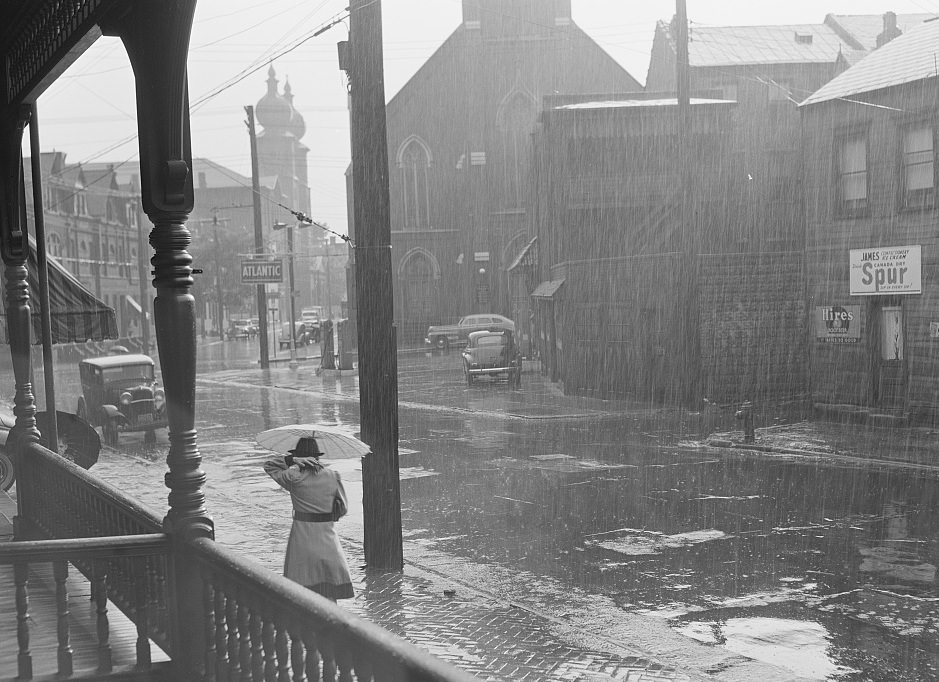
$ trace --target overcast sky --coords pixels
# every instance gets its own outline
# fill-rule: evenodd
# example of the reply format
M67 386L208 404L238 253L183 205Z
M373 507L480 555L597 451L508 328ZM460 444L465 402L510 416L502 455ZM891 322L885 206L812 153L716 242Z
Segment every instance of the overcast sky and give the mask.
M267 66L272 57L281 87L288 78L294 95L294 103L306 120L307 133L303 141L310 149L310 174L313 217L346 232L344 171L349 161L348 122L345 79L338 69L335 43L348 37L348 21L297 45L346 8L347 0L199 0L193 29L189 67L192 114L193 155L208 158L245 175L250 175L250 158L243 106L256 103L266 92ZM102 38L39 99L42 151L65 151L68 162L111 161L117 163L137 157L135 104L132 73L122 46L117 40ZM383 0L386 97L390 99L461 22L461 0ZM687 0L690 22L713 26L767 24L822 23L826 14L939 13L939 0L785 0ZM676 4L671 0L572 0L573 20L642 84L645 80L655 22L672 16ZM202 103L202 99L255 67L255 72Z

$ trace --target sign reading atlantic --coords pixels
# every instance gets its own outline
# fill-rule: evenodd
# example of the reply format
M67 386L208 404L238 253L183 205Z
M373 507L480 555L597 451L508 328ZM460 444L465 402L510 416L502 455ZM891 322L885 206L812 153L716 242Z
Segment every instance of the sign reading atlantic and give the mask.
M283 268L281 259L276 259L266 258L264 259L246 259L241 261L241 275L242 283L249 284L283 283Z

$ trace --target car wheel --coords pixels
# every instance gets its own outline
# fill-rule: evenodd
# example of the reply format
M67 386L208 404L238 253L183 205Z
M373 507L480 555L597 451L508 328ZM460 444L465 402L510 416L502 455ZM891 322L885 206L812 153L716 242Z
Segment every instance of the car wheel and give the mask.
M152 444L156 442L156 435L154 430L146 430L144 438L144 442L147 444Z
M118 445L118 432L113 420L109 419L103 424L103 435L105 444L112 447Z
M444 351L448 350L449 346L449 340L444 336L438 336L435 340L435 346L440 350Z
M6 491L11 488L15 480L15 475L12 461L7 453L4 449L0 449L0 490Z

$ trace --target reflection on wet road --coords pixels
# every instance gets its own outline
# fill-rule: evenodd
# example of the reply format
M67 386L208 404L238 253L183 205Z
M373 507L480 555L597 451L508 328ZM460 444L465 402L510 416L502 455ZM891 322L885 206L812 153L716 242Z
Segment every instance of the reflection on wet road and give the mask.
M613 599L623 609L667 620L683 635L778 665L810 679L881 680L926 679L938 676L936 571L938 522L935 475L828 463L810 464L753 456L722 456L678 445L665 435L669 426L624 419L593 419L582 415L556 419L501 418L492 414L524 402L525 391L538 391L538 377L526 373L521 396L504 385L466 388L453 357L400 357L404 406L400 411L403 522L407 537L448 553L522 571ZM217 359L198 386L198 430L210 464L224 461L227 479L242 491L262 490L267 484L256 464L254 433L286 423L319 421L354 426L359 422L354 377L314 379L310 368L291 383L280 369L267 376L225 370L231 360Z

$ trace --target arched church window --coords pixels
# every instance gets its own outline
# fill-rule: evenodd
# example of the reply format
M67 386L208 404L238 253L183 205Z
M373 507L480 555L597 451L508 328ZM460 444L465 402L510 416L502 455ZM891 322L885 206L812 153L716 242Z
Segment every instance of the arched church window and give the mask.
M421 140L412 137L403 147L398 156L398 164L400 169L405 229L418 229L430 227L429 208L429 178L431 163L430 152Z

